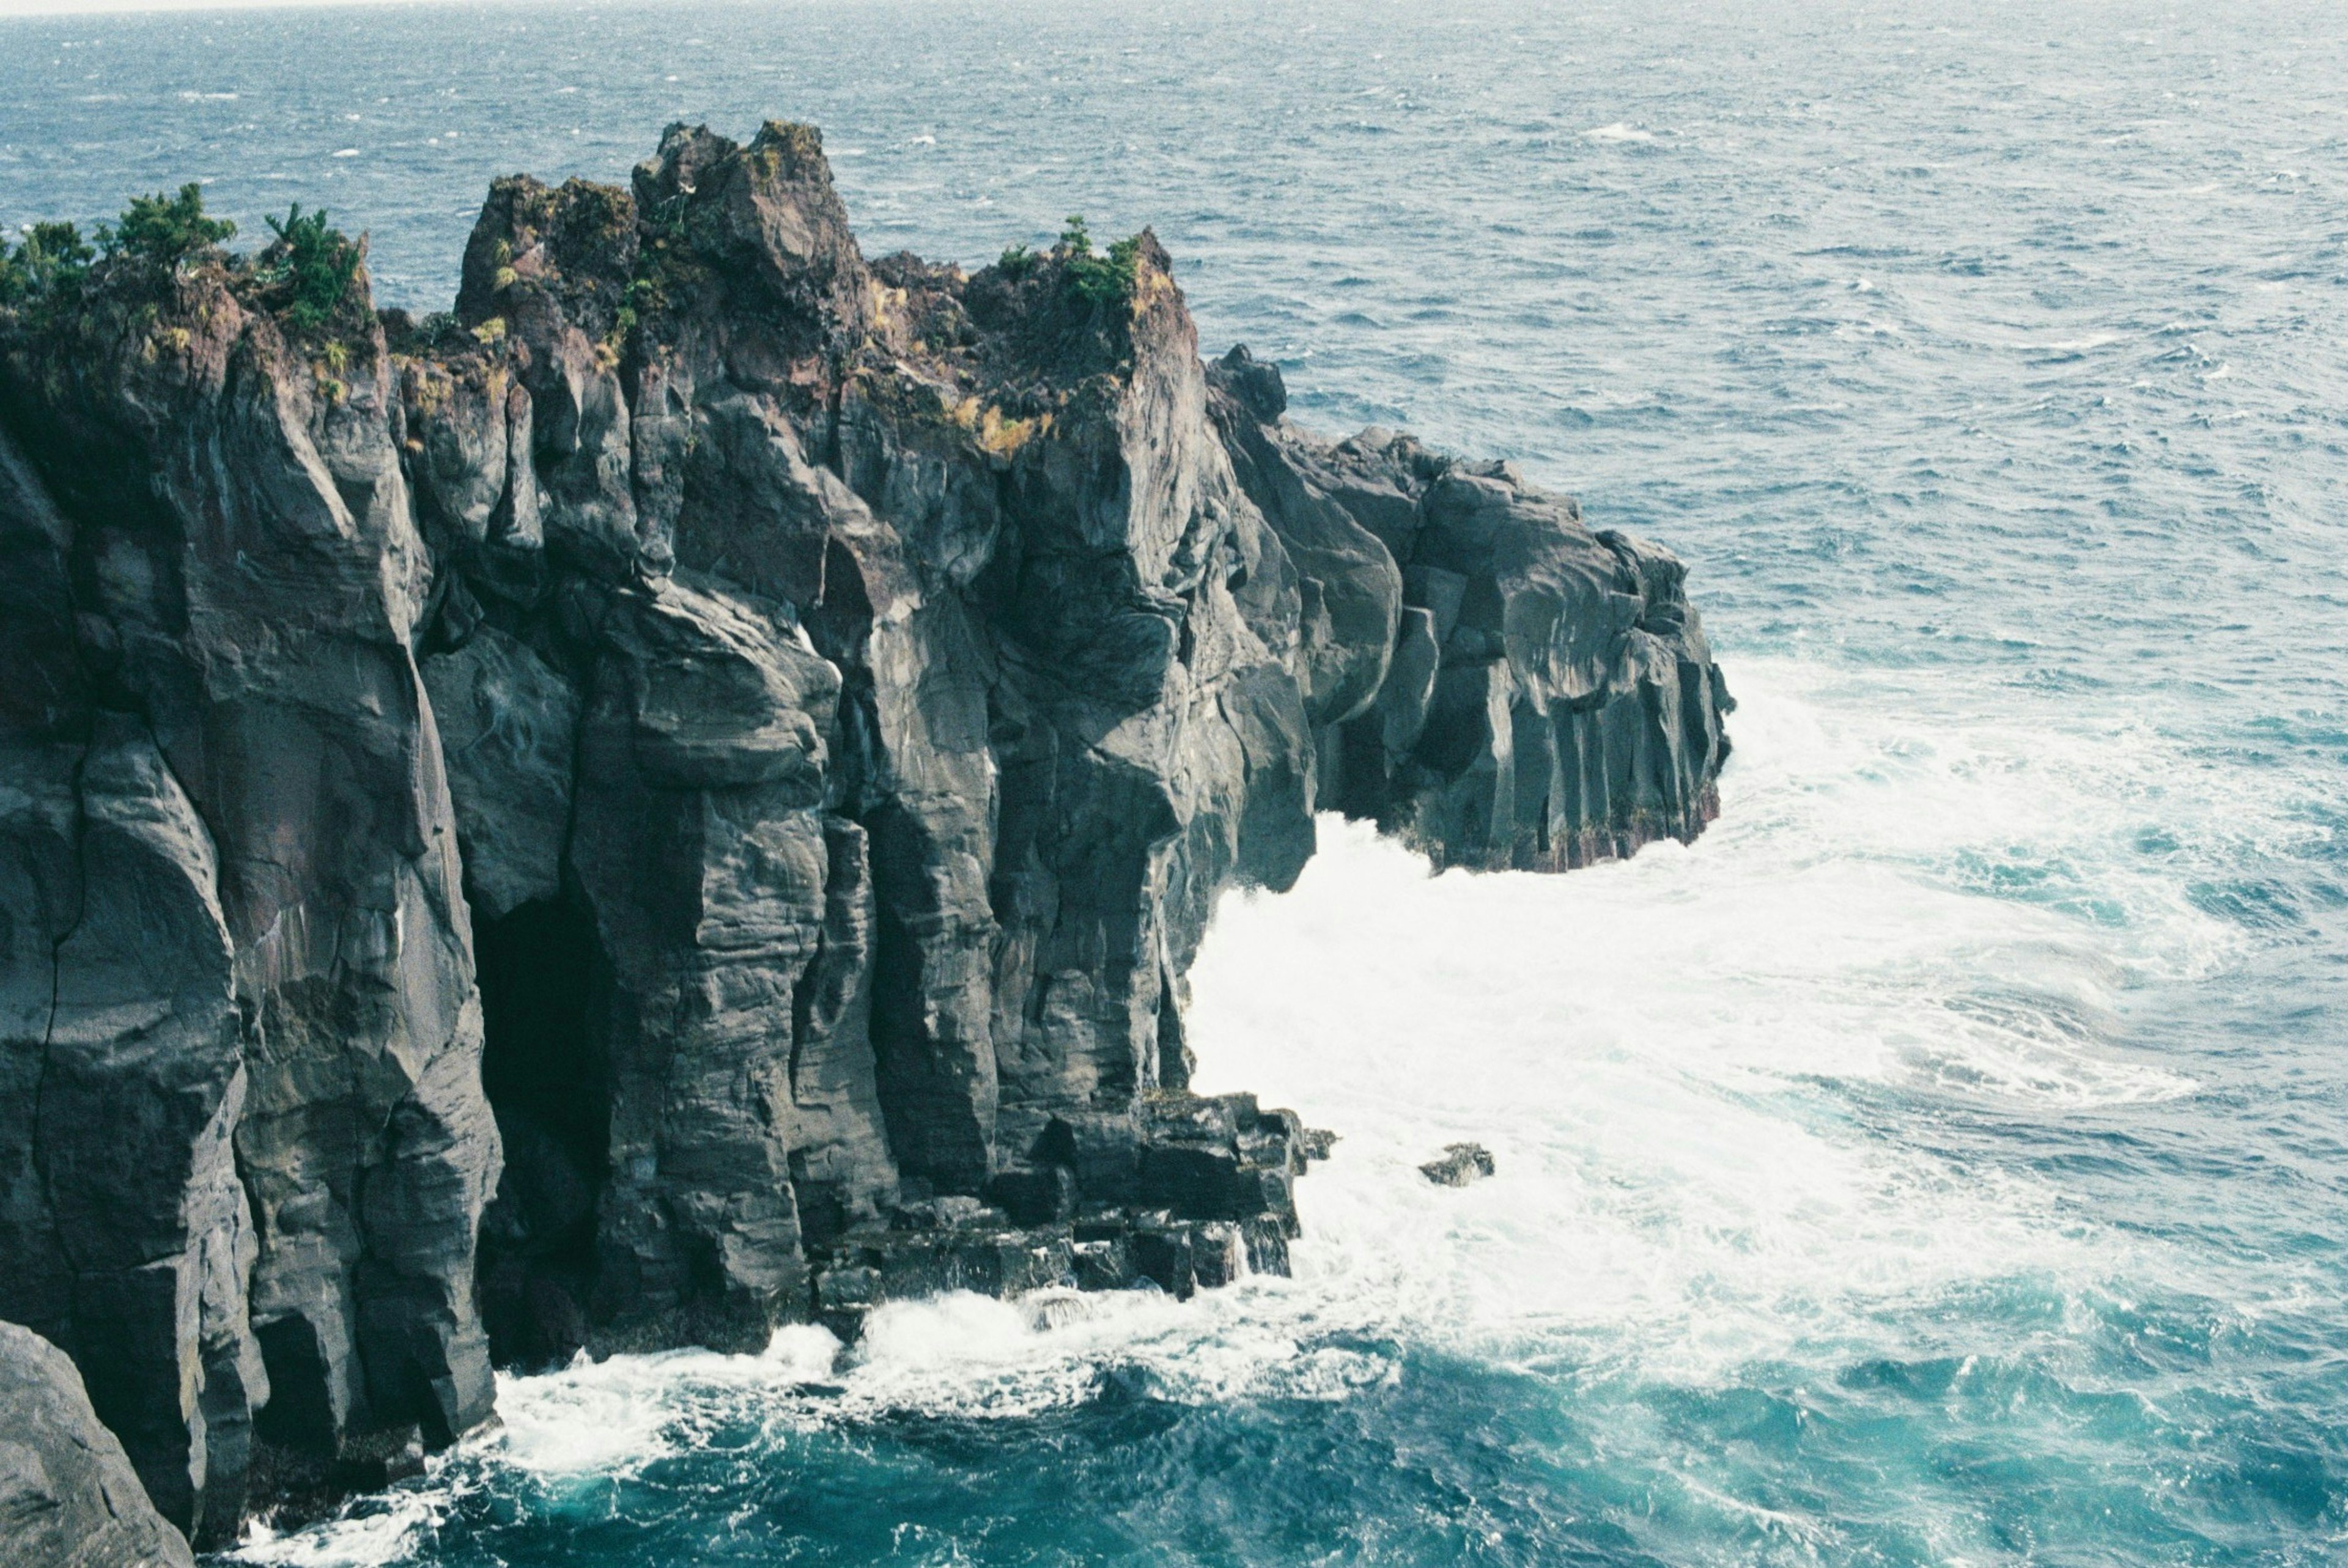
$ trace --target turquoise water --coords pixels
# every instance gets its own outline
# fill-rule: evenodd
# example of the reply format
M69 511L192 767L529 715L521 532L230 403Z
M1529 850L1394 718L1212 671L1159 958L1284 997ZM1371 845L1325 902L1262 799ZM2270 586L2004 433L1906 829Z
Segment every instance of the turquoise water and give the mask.
M2328 1563L2348 1557L2348 12L2334 5L798 5L375 9L0 22L0 220L105 215L129 191L196 177L247 227L295 199L367 223L386 302L443 305L479 194L499 171L617 178L678 117L742 134L767 114L819 120L866 245L977 261L1085 211L1096 234L1157 226L1212 348L1240 339L1286 366L1297 416L1333 432L1375 419L1503 456L1684 555L1741 708L1721 824L1698 845L1564 878L1443 876L1340 824L1292 895L1228 902L1200 962L1195 1038L1210 1087L1256 1087L1346 1138L1305 1185L1298 1275L1182 1304L1093 1300L1086 1315L964 1299L891 1310L854 1355L793 1330L763 1358L630 1358L506 1386L504 1427L326 1529L250 1545L246 1561L306 1563ZM1464 1193L1430 1189L1411 1166L1459 1136L1492 1146L1500 1175Z

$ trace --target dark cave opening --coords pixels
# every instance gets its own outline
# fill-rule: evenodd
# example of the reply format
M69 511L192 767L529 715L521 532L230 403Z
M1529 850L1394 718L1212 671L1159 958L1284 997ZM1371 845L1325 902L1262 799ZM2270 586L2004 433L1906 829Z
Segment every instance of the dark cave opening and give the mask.
M479 1303L497 1365L541 1368L567 1361L585 1342L594 1272L597 1205L608 1170L610 1073L598 1019L607 979L592 917L577 897L526 903L499 918L477 922L474 937L484 1023L483 1085L504 1143L505 1164L498 1193L483 1217L477 1272Z

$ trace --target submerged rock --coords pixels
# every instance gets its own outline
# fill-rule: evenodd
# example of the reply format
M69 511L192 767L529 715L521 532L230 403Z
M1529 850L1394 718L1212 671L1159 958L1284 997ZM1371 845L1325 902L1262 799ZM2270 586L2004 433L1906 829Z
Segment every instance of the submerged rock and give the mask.
M1147 231L1104 257L1072 242L973 272L859 251L812 128L769 124L748 145L675 126L627 188L500 179L474 226L455 314L420 322L368 308L364 268L331 313L291 313L277 273L208 251L165 269L124 254L0 311L0 1311L64 1346L163 1514L204 1542L234 1529L248 1487L320 1496L446 1444L491 1414L491 1365L684 1343L754 1348L788 1320L854 1329L877 1305L940 1290L1197 1289L1287 1266L1295 1178L1331 1140L1247 1096L1190 1094L1186 979L1217 896L1234 883L1285 888L1312 853L1316 809L1371 817L1446 865L1559 869L1697 833L1715 812L1727 700L1672 557L1581 523L1573 503L1385 431L1331 445L1287 423L1279 373L1236 349L1209 370L1166 254Z
M1457 1143L1446 1145L1442 1156L1417 1167L1426 1179L1438 1185L1463 1187L1478 1180L1492 1176L1496 1169L1492 1154L1480 1144L1470 1143Z

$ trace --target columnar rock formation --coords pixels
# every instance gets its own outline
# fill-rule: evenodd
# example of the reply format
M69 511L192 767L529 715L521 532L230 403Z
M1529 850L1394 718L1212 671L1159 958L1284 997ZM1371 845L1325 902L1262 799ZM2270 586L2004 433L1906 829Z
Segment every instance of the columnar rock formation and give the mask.
M1289 1113L1186 1093L1185 977L1221 888L1289 886L1313 850L1315 805L1375 818L1445 864L1557 869L1697 833L1715 810L1725 696L1669 555L1582 526L1573 504L1379 431L1330 446L1286 424L1278 374L1237 350L1209 370L1158 242L1012 256L978 272L859 252L812 129L770 124L747 146L675 127L629 189L499 180L470 239L455 313L418 323L352 296L324 323L287 311L273 272L211 252L166 271L118 258L65 296L0 312L0 1311L66 1346L164 1514L202 1538L234 1522L256 1441L279 1467L409 1429L445 1443L489 1413L491 1365L639 1344L756 1345L785 1319L838 1325L909 1291L1154 1281L1179 1291L1284 1264L1308 1141Z

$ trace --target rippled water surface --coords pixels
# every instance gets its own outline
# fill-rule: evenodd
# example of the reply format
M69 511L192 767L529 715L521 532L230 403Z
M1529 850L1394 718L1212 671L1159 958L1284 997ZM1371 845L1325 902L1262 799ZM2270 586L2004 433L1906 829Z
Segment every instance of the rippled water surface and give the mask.
M1444 876L1339 823L1295 893L1228 902L1200 964L1196 1037L1210 1087L1255 1087L1346 1137L1305 1186L1298 1273L1188 1304L1126 1297L1074 1318L973 1299L891 1309L844 1362L817 1330L788 1331L765 1358L631 1358L505 1387L505 1427L342 1523L247 1549L249 1561L304 1563L2333 1563L2348 1553L2348 14L2339 5L1381 6L880 5L367 9L0 23L0 220L105 215L129 191L195 178L247 228L295 199L367 228L385 302L440 307L486 180L510 169L617 179L675 118L746 134L766 115L819 120L867 247L979 261L1082 210L1097 234L1157 226L1212 348L1239 338L1286 366L1297 415L1325 429L1406 422L1444 445L1501 456L1685 556L1741 708L1721 824L1698 845L1564 878ZM1411 1167L1458 1136L1489 1143L1501 1174L1464 1193L1431 1189Z

